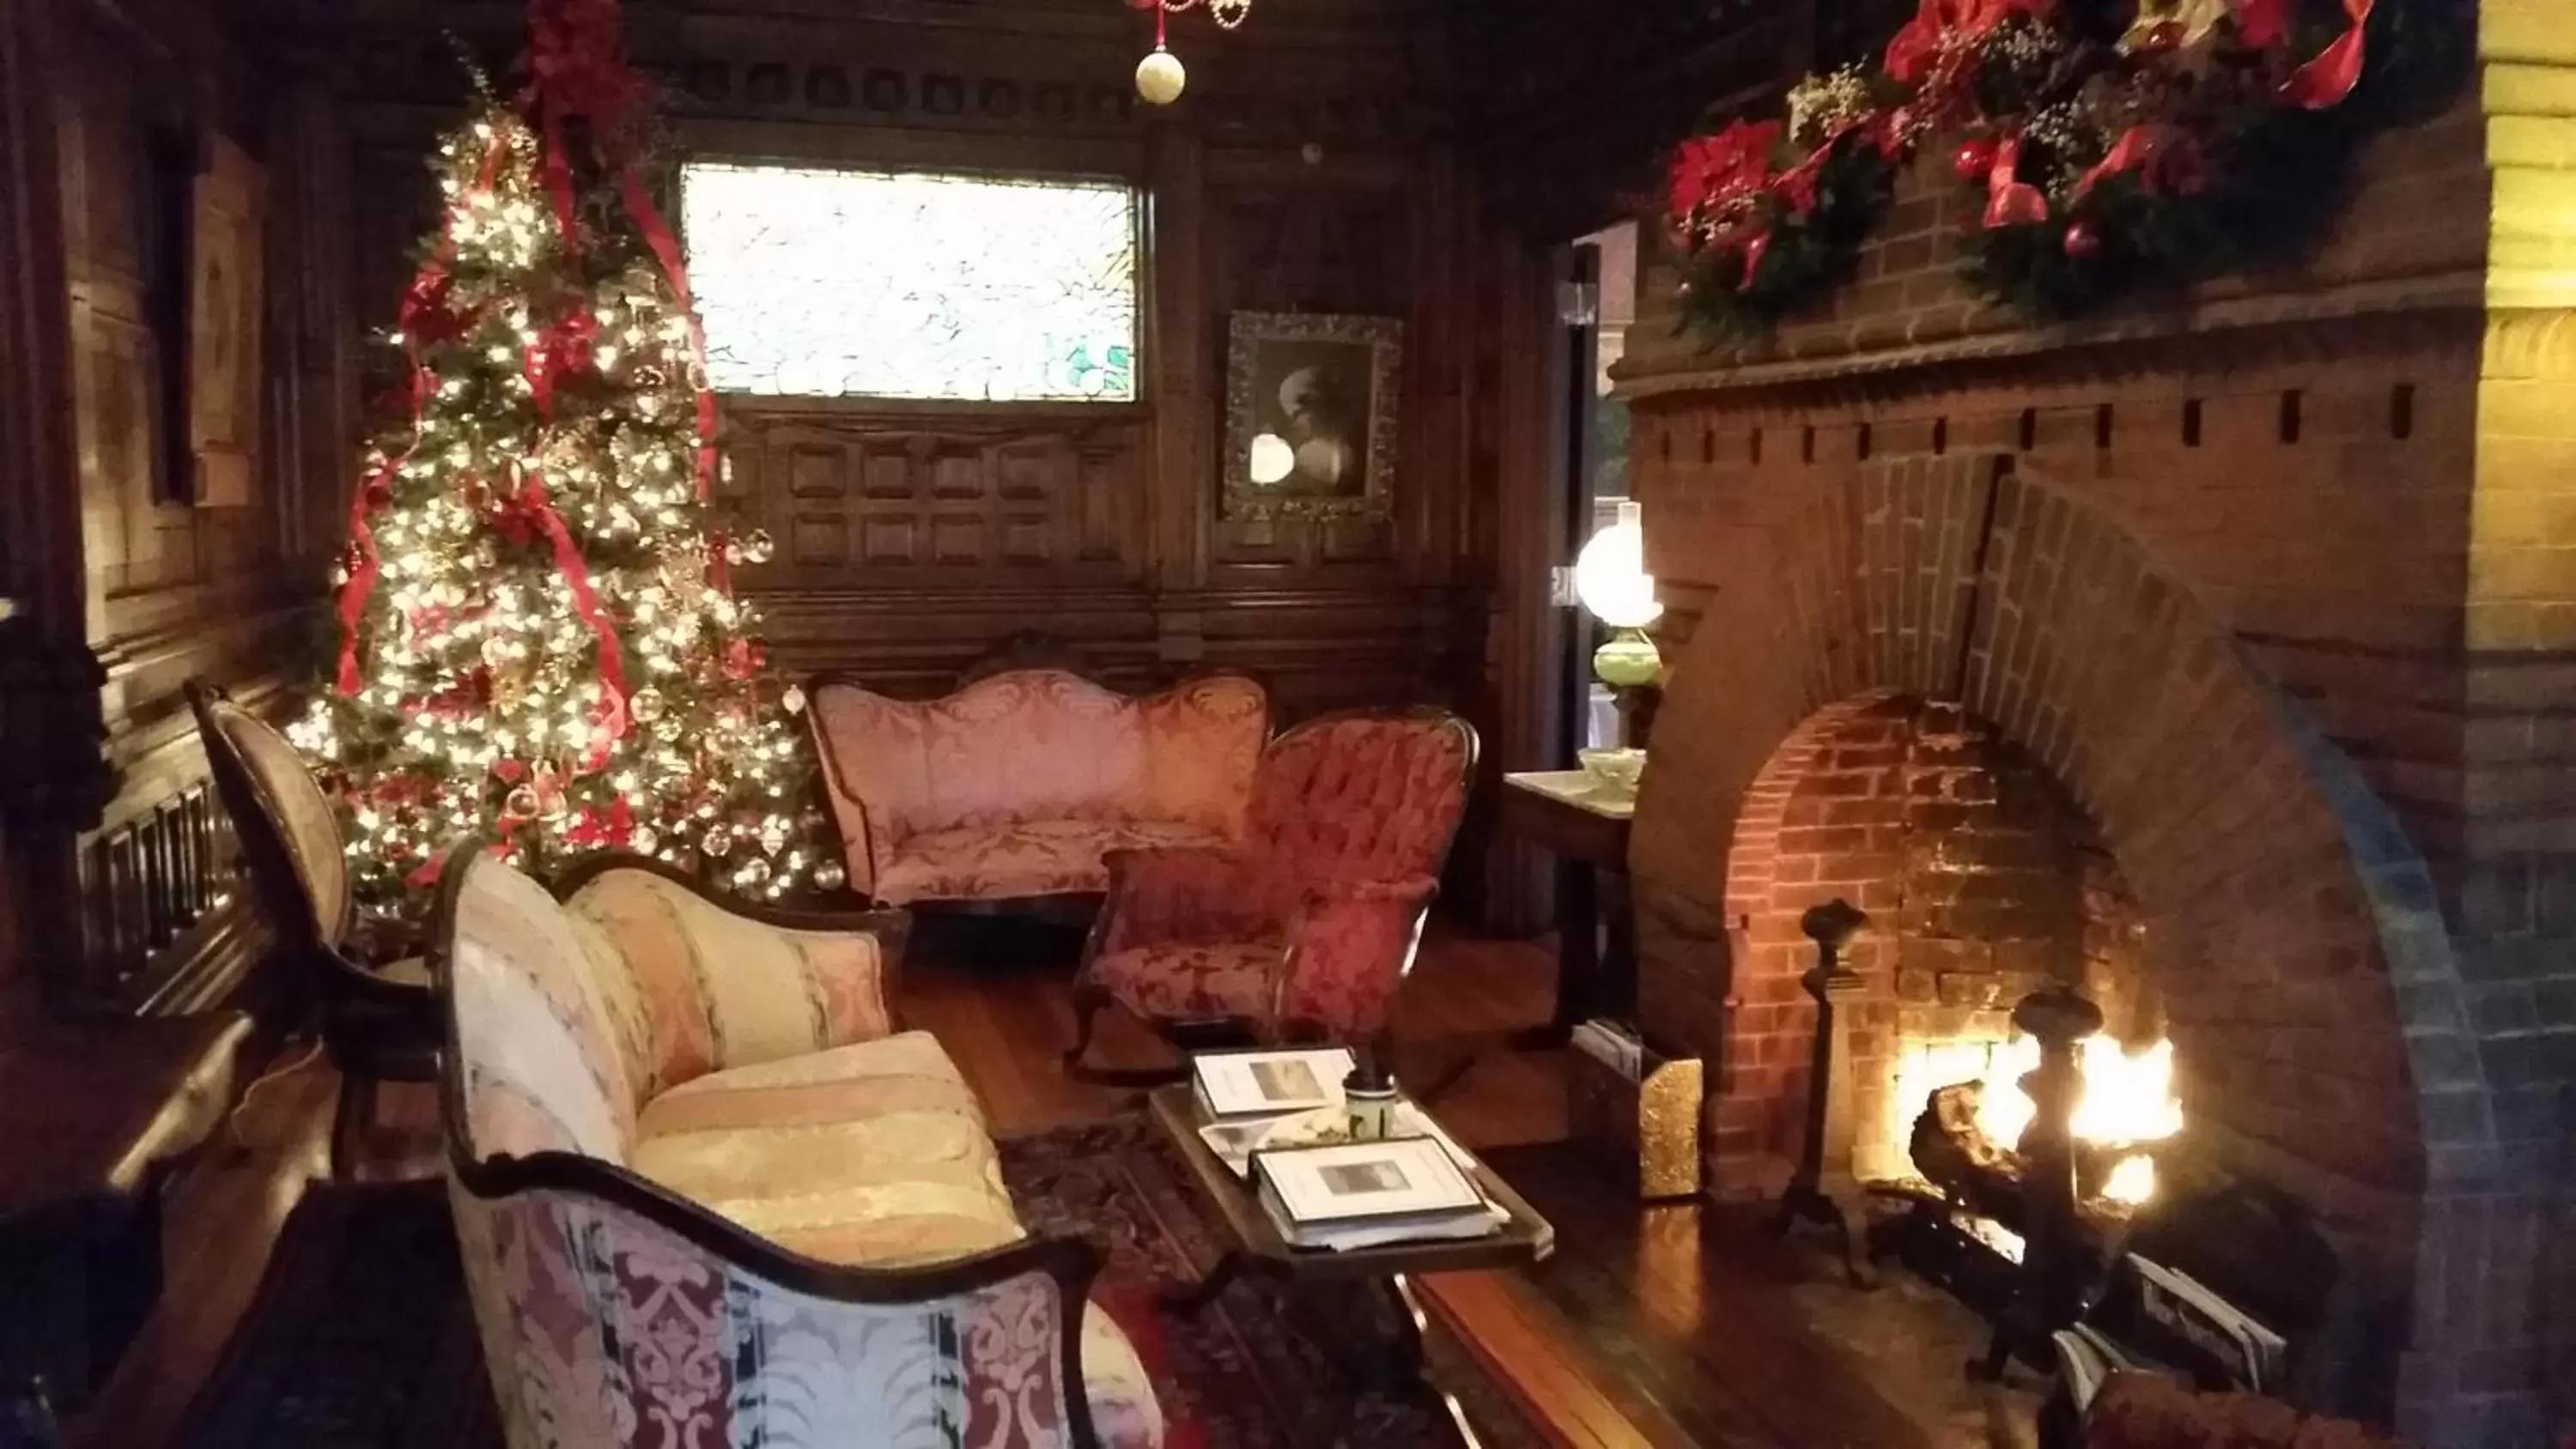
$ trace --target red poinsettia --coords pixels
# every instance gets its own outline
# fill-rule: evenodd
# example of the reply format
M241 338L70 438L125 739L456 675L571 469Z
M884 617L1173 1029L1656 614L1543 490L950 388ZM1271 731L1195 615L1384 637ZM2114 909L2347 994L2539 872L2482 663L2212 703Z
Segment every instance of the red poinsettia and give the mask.
M1717 134L1685 141L1677 150L1671 168L1670 214L1677 221L1687 221L1703 204L1718 210L1753 195L1769 184L1773 177L1772 156L1786 128L1782 121L1749 122L1739 119Z
M623 797L615 800L604 810L595 807L585 808L577 813L566 833L568 844L583 849L623 848L631 841L634 827L633 813Z
M1902 84L1919 84L1931 75L1946 52L1977 42L2006 20L2020 14L2043 19L2055 12L2055 0L1922 0L1918 14L1890 41L1883 63L1888 74Z

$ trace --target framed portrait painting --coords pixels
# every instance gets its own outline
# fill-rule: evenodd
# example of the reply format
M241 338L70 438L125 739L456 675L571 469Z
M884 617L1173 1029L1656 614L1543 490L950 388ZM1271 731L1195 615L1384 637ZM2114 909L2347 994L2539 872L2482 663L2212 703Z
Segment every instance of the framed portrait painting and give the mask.
M1387 518L1392 516L1403 323L1389 318L1320 314L1237 313L1231 316L1223 509L1226 518Z

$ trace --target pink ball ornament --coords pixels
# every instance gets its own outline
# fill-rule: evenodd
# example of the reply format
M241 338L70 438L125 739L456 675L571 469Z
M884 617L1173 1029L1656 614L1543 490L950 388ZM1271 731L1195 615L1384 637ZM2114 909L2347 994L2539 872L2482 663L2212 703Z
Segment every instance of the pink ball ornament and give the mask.
M2090 221L2076 221L2070 225L2064 235L2062 245L2067 256L2078 261L2090 260L2100 256L2104 249L2104 240L2098 228Z

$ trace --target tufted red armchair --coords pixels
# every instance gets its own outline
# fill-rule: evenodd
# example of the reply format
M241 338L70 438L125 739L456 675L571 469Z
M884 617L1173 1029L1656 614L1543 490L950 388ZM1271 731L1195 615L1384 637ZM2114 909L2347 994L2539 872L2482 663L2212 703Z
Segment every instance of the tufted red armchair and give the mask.
M1438 877L1467 801L1478 749L1473 727L1445 709L1325 716L1287 731L1265 749L1255 783L1249 830L1240 844L1117 851L1107 858L1111 884L1074 989L1079 1034L1067 1064L1082 1071L1097 1011L1112 1001L1164 1028L1230 1023L1248 1025L1265 1040L1318 1031L1334 1040L1360 1041L1382 1032L1390 1002L1414 959Z

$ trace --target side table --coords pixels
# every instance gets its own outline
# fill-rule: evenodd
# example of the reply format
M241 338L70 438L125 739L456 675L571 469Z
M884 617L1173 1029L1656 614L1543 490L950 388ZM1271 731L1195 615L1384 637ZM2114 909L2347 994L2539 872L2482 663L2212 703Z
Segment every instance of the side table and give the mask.
M1187 1163L1193 1185L1226 1247L1198 1285L1170 1296L1166 1306L1183 1314L1201 1311L1247 1271L1301 1294L1322 1297L1339 1288L1381 1292L1392 1308L1395 1341L1370 1344L1360 1325L1362 1312L1337 1313L1338 1341L1359 1351L1365 1376L1379 1382L1420 1377L1423 1350L1408 1278L1415 1274L1512 1269L1531 1266L1554 1252L1554 1228L1491 1170L1480 1165L1472 1176L1480 1190L1510 1218L1492 1237L1466 1240L1433 1240L1340 1251L1298 1248L1285 1240L1247 1181L1237 1177L1198 1136L1202 1118L1190 1085L1158 1087L1149 1094L1150 1116L1161 1134ZM1375 1305L1349 1304L1367 1311Z
M211 1137L232 1103L237 1058L253 1024L243 1013L221 1012L189 1016L47 1023L0 1046L0 1250L0 1392L41 1377L58 1412L78 1408L104 1379L159 1295L163 1269L160 1189L168 1167Z
M1556 858L1555 894L1560 963L1554 1011L1548 1024L1520 1034L1514 1045L1529 1049L1565 1045L1577 1023L1598 1014L1625 1015L1634 1010L1636 967L1633 908L1627 872L1627 857L1635 799L1633 793L1606 793L1582 770L1507 774L1497 814L1500 831L1551 852Z

